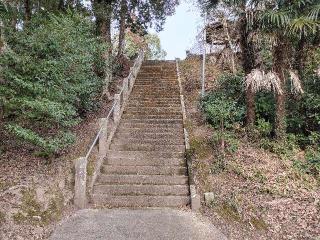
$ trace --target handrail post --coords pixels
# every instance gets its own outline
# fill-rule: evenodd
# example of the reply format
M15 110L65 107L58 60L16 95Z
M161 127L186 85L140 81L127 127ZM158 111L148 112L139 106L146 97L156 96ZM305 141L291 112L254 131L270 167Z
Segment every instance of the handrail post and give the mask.
M126 77L123 82L123 89L124 99L127 100L128 98L128 93L129 95L128 89L129 89L128 85L129 81L128 82L129 78L127 77Z
M81 209L85 208L87 203L86 190L87 167L87 159L84 157L80 157L82 158L77 159L75 163L75 188L74 203L77 207Z
M134 78L133 71L131 77L130 75L129 84L129 90L130 92L133 87L134 81L133 82Z
M118 122L120 119L120 108L121 108L120 104L121 98L120 94L115 94L114 97L114 104L115 104L113 116L114 118L114 122Z
M101 132L99 138L99 154L102 158L106 156L107 150L107 129L108 119L104 118L101 118L100 121L101 128Z

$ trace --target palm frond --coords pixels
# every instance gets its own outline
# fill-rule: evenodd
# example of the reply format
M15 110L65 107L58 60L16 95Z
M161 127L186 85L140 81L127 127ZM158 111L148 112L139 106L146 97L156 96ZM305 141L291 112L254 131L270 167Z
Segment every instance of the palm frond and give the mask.
M280 79L276 73L271 71L266 74L265 72L259 69L253 69L251 73L246 76L245 81L245 85L246 89L250 88L255 92L261 91L262 90L273 91L280 95L284 93L283 92L280 83Z
M8 13L8 9L5 3L4 2L0 0L0 18L1 18L5 17Z
M313 20L319 20L320 16L320 4L317 4L312 6L308 15L309 18Z
M292 1L292 6L296 8L296 7L301 8L304 6L308 5L306 4L311 4L312 2L312 0L296 0Z
M303 94L304 92L302 88L300 79L296 71L290 69L289 71L288 69L289 73L291 82L291 91L295 94Z
M290 22L289 31L290 33L302 35L303 34L308 37L309 33L310 33L314 34L317 30L319 28L319 24L318 22L311 19L309 17L301 16L301 17L294 19Z
M286 27L290 21L290 19L289 12L286 10L277 10L274 9L270 10L264 11L260 17L260 21L261 23L263 28L271 28L269 27L281 28Z

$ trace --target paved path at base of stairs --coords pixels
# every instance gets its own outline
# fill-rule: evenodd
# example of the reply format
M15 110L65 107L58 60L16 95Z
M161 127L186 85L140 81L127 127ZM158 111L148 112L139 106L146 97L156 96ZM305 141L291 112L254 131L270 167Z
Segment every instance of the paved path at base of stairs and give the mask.
M137 210L116 209L112 210L82 210L78 212L72 217L62 222L55 230L50 240L127 240L215 240L224 240L226 239L212 224L206 223L201 220L193 213L189 211L184 211L167 209L151 210Z

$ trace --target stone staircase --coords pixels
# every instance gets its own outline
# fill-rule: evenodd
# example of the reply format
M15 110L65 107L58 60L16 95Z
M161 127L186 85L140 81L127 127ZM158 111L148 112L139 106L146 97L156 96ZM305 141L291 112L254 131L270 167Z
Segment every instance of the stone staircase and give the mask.
M184 157L185 146L183 128L183 122L179 88L175 63L167 61L146 61L141 68L116 133L110 146L100 174L94 186L91 201L96 207L127 207L131 208L148 207L182 207L190 204L190 197L187 172L187 167Z

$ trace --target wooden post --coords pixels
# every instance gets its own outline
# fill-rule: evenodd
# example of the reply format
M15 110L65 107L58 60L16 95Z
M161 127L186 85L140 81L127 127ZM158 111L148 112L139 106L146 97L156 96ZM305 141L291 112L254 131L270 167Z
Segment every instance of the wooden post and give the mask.
M114 122L118 122L120 119L120 106L121 108L120 103L120 94L115 94L114 97L114 102L115 104L113 116L114 118Z
M99 153L100 157L105 157L107 152L107 125L108 123L106 118L101 118L100 121L100 125L102 130L99 137Z
M75 163L75 187L74 204L81 209L85 208L87 203L86 190L87 167L87 159L84 157L80 157L82 158L77 159Z

